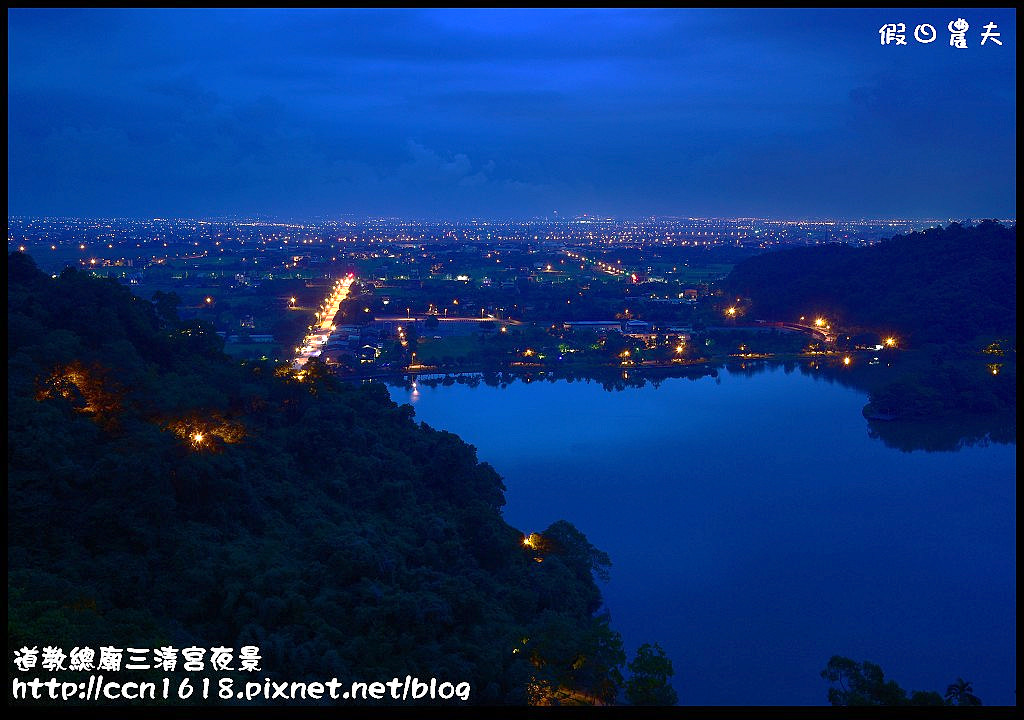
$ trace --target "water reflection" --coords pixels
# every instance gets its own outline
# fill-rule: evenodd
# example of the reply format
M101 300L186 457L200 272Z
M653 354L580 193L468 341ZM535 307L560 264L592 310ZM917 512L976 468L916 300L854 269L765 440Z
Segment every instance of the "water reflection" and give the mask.
M866 401L857 366L833 370L819 358L817 366L738 362L734 368L693 367L680 377L614 368L601 378L544 373L419 377L416 419L460 435L505 478L507 522L520 529L544 527L559 519L568 519L613 559L611 580L602 593L630 654L640 643L658 641L677 668L676 688L684 704L824 704L827 688L818 673L834 653L878 662L907 688L941 690L959 674L971 680L987 704L1012 703L1015 678L1015 455L990 420L973 429L961 421L921 428L905 423L869 423L860 412ZM396 402L410 402L411 382L390 391ZM899 443L919 449L955 449L959 452L898 452Z
M463 385L473 388L482 385L504 389L517 382L528 384L539 382L595 383L609 393L648 387L658 388L668 377L696 380L706 377L718 379L720 370L735 376L751 378L779 368L787 375L797 372L825 383L854 388L867 393L878 386L885 373L891 372L892 364L868 363L845 365L840 357L827 360L818 359L790 360L783 362L767 360L731 360L720 367L710 364L678 368L627 370L595 368L585 372L533 371L529 372L495 371L411 376L383 380L390 385L410 389L409 402L414 404L420 399L418 385L429 387ZM1014 414L1005 412L977 413L963 412L946 414L933 419L885 420L884 415L867 413L865 428L868 437L882 442L888 447L908 452L919 450L932 452L955 451L965 447L1016 442L1016 419Z

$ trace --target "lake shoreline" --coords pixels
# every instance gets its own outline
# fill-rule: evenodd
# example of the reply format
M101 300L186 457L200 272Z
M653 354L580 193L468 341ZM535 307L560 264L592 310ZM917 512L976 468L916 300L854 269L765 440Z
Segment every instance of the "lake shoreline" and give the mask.
M762 365L761 369L727 369L711 380L674 377L652 387L625 386L613 393L594 382L511 382L504 387L485 384L482 373L452 377L399 378L388 388L394 402L412 404L418 421L459 435L501 474L507 489L506 520L527 532L567 516L613 559L612 579L604 593L613 621L631 650L642 642L660 642L677 667L681 703L824 704L826 688L818 673L833 653L871 660L912 688L935 687L959 674L986 685L985 702L999 703L1012 669L1013 584L1014 448L994 443L952 443L937 454L927 444L941 429L906 424L906 430L924 438L912 450L874 440L872 425L891 433L904 423L868 423L862 415L863 391L810 370ZM946 569L951 558L976 567L975 587L985 588L984 612ZM725 667L752 675L771 667L770 678L741 690L729 682ZM967 627L941 625L940 616L964 616ZM907 652L881 651L895 634ZM964 650L968 635L992 657ZM879 598L878 590L896 581L899 589ZM955 498L972 497L969 513ZM837 570L835 548L841 548L841 571Z

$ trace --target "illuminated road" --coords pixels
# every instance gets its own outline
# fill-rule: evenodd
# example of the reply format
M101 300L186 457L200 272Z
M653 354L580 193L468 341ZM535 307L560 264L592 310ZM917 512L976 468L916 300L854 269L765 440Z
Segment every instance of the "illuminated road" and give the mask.
M716 330L724 330L748 328L774 328L804 334L814 339L830 344L835 341L836 335L832 333L828 329L818 326L793 322L757 320L753 322L733 322L728 325L717 326L709 329Z
M574 261L593 265L603 272L613 276L628 277L629 273L626 269L616 264L616 265L599 260L588 258L578 253L567 250L561 251Z
M830 333L825 329L812 325L790 322L779 322L775 323L764 323L772 326L803 333L826 343L832 343L835 339L835 335Z
M350 275L345 278L336 282L332 288L332 292L321 305L317 315L319 324L313 332L304 338L302 347L296 350L300 353L293 361L293 368L300 369L313 357L318 357L329 341L331 335L335 329L334 320L342 302L347 298L351 284L355 279Z

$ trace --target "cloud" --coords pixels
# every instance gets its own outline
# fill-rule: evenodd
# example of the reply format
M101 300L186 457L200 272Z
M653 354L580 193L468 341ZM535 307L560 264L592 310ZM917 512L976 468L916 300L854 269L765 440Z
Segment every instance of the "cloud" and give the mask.
M790 211L815 214L825 184L833 188L829 207L857 215L892 206L892 198L942 214L1012 214L1015 185L1015 65L1013 53L991 48L879 47L876 30L890 10L512 10L196 10L10 11L9 16L8 202L12 212L106 214L132 210L140 216L186 212L485 214L516 215L575 209L618 214L733 212L783 205ZM1013 37L1013 11L992 11L1007 39ZM904 163L898 172L878 161L898 154Z

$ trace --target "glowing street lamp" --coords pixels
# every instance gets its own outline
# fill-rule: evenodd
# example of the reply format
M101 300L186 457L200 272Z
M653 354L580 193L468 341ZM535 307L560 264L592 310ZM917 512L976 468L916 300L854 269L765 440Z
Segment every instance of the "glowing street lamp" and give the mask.
M522 541L523 546L535 550L540 550L545 543L543 536L537 533L531 533L524 537Z

